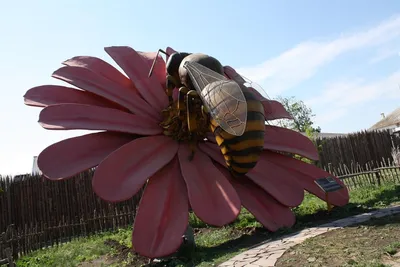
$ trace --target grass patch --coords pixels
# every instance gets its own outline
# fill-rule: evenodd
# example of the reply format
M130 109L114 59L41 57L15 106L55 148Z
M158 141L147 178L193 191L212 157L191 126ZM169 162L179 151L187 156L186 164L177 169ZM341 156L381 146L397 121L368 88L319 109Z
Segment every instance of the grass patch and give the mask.
M308 239L304 242L286 251L276 264L276 266L284 267L291 266L374 266L389 266L396 263L400 265L400 257L392 257L399 251L400 245L400 215L396 215L372 219L364 223L328 232L322 235Z
M77 266L80 262L89 261L96 259L103 255L113 255L118 252L109 247L111 246L106 245L105 241L109 239L115 240L119 243L125 246L131 247L131 229L120 229L115 232L103 232L87 238L74 239L70 242L49 248L36 251L26 256L20 258L17 262L17 266L26 267L57 266Z
M392 243L385 247L385 252L390 255L393 255L397 253L400 247L400 242L396 241L397 242Z
M384 207L393 204L400 203L400 186L393 184L386 184L378 188L373 186L354 190L350 192L350 203L344 207L335 207L329 215L326 210L326 203L310 194L306 194L303 203L292 210L296 213L296 223L291 229L282 229L274 233L266 231L247 210L243 209L237 220L224 228L214 228L205 224L194 215L190 214L190 223L195 230L195 235L197 248L190 262L177 259L173 259L163 262L161 266L197 266L201 267L214 266L227 260L237 254L262 241L303 229L338 219ZM104 266L139 266L147 261L131 252L127 253L123 248L131 248L131 228L112 233L108 232L88 238L78 239L66 244L51 248L37 251L18 260L17 266L79 266L79 262L89 262L91 266L102 266L101 264L108 263ZM110 240L114 240L123 247L119 248L110 244Z

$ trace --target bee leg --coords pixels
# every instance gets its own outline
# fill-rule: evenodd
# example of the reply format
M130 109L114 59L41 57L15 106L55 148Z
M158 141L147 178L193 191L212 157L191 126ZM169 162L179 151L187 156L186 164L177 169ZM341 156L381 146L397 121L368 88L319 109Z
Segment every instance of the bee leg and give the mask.
M201 111L203 120L208 126L208 131L213 132L212 125L210 122L209 124L210 120L210 114L207 108L205 107L207 106L202 105L201 107Z
M209 113L209 112L206 107L207 106L202 105L201 108L202 115L204 119L208 119Z
M176 82L175 78L171 75L168 74L166 78L166 93L168 97L170 105L171 104L173 103L173 96L172 98L174 88L175 88L177 83Z
M195 107L196 107L196 103L199 99L199 97L196 91L195 90L191 90L187 92L186 97L187 113L187 117L188 129L191 134L192 139L190 140L189 145L191 151L191 155L189 157L189 161L193 160L196 149L197 140L197 136L196 132L198 129L197 121L198 121L197 115Z
M184 119L184 115L186 106L185 107L186 96L189 90L185 87L181 87L179 90L178 99L178 115L180 119Z
M193 133L197 131L197 116L195 106L196 108L196 99L197 101L199 97L196 91L194 90L190 90L186 95L187 115L187 119L189 132Z

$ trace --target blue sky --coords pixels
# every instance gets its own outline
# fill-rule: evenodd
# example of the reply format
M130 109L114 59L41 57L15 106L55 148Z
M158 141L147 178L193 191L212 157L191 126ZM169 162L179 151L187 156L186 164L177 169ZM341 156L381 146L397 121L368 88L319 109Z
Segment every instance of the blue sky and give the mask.
M32 87L44 84L64 84L50 77L65 59L80 55L95 56L112 62L103 50L104 46L127 45L141 51L152 51L169 46L181 51L206 53L216 57L225 65L231 65L261 85L270 96L293 96L306 102L317 116L316 123L325 132L351 132L367 128L379 120L381 112L389 113L398 106L400 95L400 1L395 0L377 1L344 0L330 1L305 0L301 1L230 1L226 0L214 1L163 1L107 1L103 0L35 1L5 1L0 11L0 63L2 103L0 107L1 137L0 174L13 174L29 172L32 167L32 158L49 145L66 138L84 133L83 131L50 131L42 129L37 122L40 109L24 106L23 94Z

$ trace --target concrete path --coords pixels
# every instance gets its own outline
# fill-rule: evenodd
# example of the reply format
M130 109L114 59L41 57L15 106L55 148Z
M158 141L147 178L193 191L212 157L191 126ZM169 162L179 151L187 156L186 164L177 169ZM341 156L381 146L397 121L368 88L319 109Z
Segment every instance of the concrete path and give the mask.
M400 205L390 207L370 212L349 217L325 224L315 227L302 230L302 231L285 236L278 240L273 240L275 241L268 240L250 249L219 265L221 267L225 267L229 266L240 267L244 266L251 267L267 267L274 266L277 261L283 254L287 250L291 247L300 243L307 239L327 232L333 230L342 228L347 226L364 222L373 217L377 218L393 214L400 213Z

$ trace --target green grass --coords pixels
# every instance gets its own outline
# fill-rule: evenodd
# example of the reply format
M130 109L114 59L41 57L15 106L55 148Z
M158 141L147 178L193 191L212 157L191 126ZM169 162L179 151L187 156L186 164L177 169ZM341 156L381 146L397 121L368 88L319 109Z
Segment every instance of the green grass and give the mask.
M115 232L105 232L86 238L75 239L67 243L49 248L36 251L24 257L20 258L17 262L17 266L25 267L58 266L75 266L81 262L93 260L103 255L116 253L103 242L108 239L112 239L117 241L121 244L127 246L131 246L131 229L120 229Z
M329 215L326 211L326 203L307 193L303 202L300 206L293 209L297 217L295 226L289 229L282 229L274 233L267 232L249 212L243 209L237 220L233 223L222 228L214 228L206 225L194 215L190 214L190 224L200 232L196 236L197 249L190 263L178 260L167 261L165 266L213 266L226 260L256 244L269 238L274 238L298 230L338 219L384 207L396 203L400 203L400 187L393 184L385 184L379 188L369 187L355 190L350 192L350 203L344 207L335 207ZM76 266L80 262L93 260L103 255L114 255L116 251L103 243L106 239L112 239L127 247L131 247L131 228L126 228L113 233L107 232L88 238L77 239L57 247L37 251L21 258L17 261L17 266ZM120 263L116 266L126 266L130 259L126 259L125 263Z
M400 242L396 241L389 245L385 248L385 252L390 255L393 255L397 253L400 247Z

